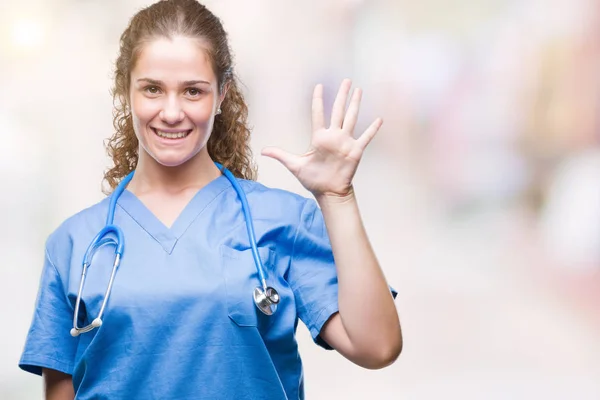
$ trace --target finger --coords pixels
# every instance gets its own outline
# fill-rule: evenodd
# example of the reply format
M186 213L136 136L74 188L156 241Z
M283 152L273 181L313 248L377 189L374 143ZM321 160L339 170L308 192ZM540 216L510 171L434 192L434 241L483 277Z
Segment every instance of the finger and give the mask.
M267 147L261 150L261 155L272 158L280 162L289 170L293 173L298 169L298 162L300 157L294 154L288 152L276 147Z
M351 79L344 79L339 89L335 100L333 106L331 119L330 128L341 128L344 117L347 98L351 85Z
M323 85L319 84L314 87L312 102L312 130L313 132L324 127L324 118L323 95Z
M368 145L377 133L382 125L383 121L381 118L377 118L367 129L357 140L358 146L362 152Z
M342 128L349 133L353 132L357 121L360 105L362 94L361 88L356 88L353 93L350 103L343 122Z

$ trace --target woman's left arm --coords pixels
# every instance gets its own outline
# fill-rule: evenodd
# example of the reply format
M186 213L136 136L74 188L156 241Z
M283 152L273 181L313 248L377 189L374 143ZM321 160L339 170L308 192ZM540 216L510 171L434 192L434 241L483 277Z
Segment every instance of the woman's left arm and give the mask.
M389 287L368 239L359 211L354 191L344 197L335 197L323 196L316 198L322 211L333 251L338 277L338 295L339 313L333 315L323 327L320 335L328 344L354 363L367 368L374 369L386 367L396 360L402 349L402 335L397 311Z
M382 120L377 118L361 136L355 139L354 134L362 93L360 89L355 89L346 111L346 104L352 82L347 79L342 82L334 103L329 127L325 127L323 107L323 88L320 84L315 87L312 102L312 134L310 148L304 155L294 155L280 149L271 147L263 149L262 154L280 161L314 196L322 211L332 248L338 275L338 295L339 313L334 314L319 332L322 339L348 359L361 366L374 369L387 366L397 358L402 348L402 337L399 319L392 296L376 257L369 243L360 215L352 185L352 181L364 151L381 126Z

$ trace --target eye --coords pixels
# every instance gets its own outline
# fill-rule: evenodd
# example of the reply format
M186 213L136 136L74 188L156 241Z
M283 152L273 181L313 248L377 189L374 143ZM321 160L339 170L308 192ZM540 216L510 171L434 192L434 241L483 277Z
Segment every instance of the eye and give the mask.
M193 88L188 88L187 91L188 94L193 97L197 97L201 95L203 93L202 90L198 89L199 88L195 88L191 87Z
M156 86L148 86L144 88L144 92L145 91L150 94L155 95L160 93L160 89Z

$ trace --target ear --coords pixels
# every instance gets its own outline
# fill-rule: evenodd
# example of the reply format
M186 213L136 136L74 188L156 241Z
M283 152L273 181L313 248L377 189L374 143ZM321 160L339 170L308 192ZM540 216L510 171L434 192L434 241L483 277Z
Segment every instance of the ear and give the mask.
M229 89L230 85L230 81L227 81L223 86L222 84L221 94L220 92L219 99L218 107L219 109L221 105L224 100L227 93Z

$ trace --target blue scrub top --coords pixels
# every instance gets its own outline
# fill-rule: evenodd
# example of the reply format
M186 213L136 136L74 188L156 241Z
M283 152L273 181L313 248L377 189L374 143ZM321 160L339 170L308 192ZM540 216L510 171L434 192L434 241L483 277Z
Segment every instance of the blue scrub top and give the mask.
M282 299L274 316L263 315L253 304L252 291L259 283L239 198L227 178L222 175L200 190L186 207L170 229L165 226L129 191L125 190L116 204L115 222L124 232L125 249L101 327L74 339L70 334L74 308L81 276L83 255L94 237L104 226L109 204L106 199L66 220L47 240L44 265L33 319L19 365L23 370L38 374L45 367L72 375L77 399L304 399L302 365L295 336L298 318L308 327L316 343L330 349L318 336L322 326L338 308L337 276L332 253L322 215L315 202L286 191L268 188L254 181L238 180L247 195L253 218L260 255L264 264L268 284L276 288ZM81 305L79 326L88 325L98 314L109 279L114 258L114 247L106 244L97 251L88 272Z

